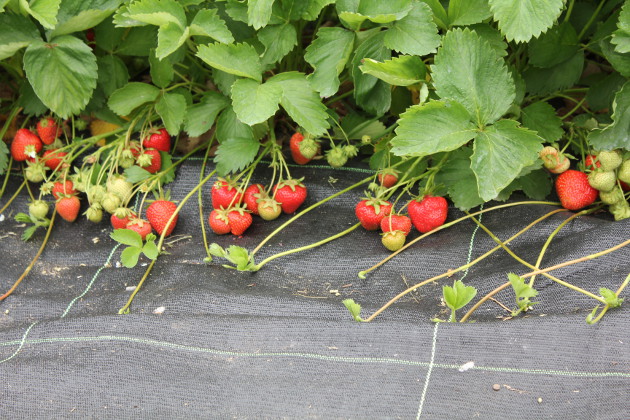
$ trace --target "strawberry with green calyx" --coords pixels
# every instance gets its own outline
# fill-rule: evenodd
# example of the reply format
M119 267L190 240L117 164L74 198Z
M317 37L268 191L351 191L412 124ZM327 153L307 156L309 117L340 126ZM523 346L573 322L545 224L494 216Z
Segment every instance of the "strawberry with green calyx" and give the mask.
M630 159L628 159L623 162L620 166L617 173L618 179L623 183L630 184Z
M570 161L565 155L560 152L554 147L550 146L545 146L539 153L539 157L543 162L543 166L552 173L559 174L569 169L570 165Z
M609 192L617 185L617 177L614 171L605 171L600 168L590 172L588 175L588 181L590 186L600 191Z
M342 147L334 146L326 152L326 158L328 163L331 167L336 168L343 167L347 163L348 157L346 153Z
M227 210L218 209L213 209L210 213L208 221L211 228L215 234L220 235L229 234L231 230L227 214Z
M93 204L88 208L84 214L88 220L94 223L99 223L102 221L103 215L103 211L100 205L98 204Z
M588 154L587 156L586 154L584 161L584 165L585 171L591 171L601 167L601 163L598 160L596 156L592 154Z
M146 220L138 218L133 218L126 224L127 225L123 228L132 230L138 233L141 237L144 242L145 238L152 232L152 225Z
M136 213L132 210L128 208L124 207L119 207L113 212L110 218L110 223L114 229L124 229L131 220L137 217Z
M213 185L211 191L211 195L212 207L215 209L226 209L241 202L243 195L241 189L237 187L234 181L223 178L218 178Z
M151 148L155 149L159 151L169 152L171 147L171 137L165 128L161 128L158 130L153 130L150 135L143 140L142 144L144 148Z
M616 150L610 151L602 151L597 154L597 159L600 164L601 169L605 171L613 171L619 167L622 163L622 155L620 151Z
M125 177L121 175L113 175L106 181L106 186L107 192L112 193L116 195L120 198L123 203L127 202L131 197L133 190L133 184L127 181Z
M66 180L64 181L58 181L53 184L52 190L52 194L55 199L59 199L61 195L71 196L77 192L74 188L74 183L70 180Z
M444 197L434 196L427 194L420 198L411 200L408 205L408 213L415 228L422 233L426 233L438 227L443 225L447 218L448 214L448 203Z
M321 149L321 145L319 141L309 135L307 135L304 140L299 143L299 151L302 156L310 161L311 160L320 153Z
M69 222L74 222L78 216L80 209L80 202L76 194L71 196L61 196L56 202L55 208L58 214L65 220Z
M260 184L251 184L245 191L243 195L243 201L247 209L253 214L258 215L258 200L267 197L264 186Z
M630 218L630 206L626 200L622 200L618 202L609 206L609 211L614 217L616 221L625 219Z
M152 202L146 210L146 217L155 231L160 235L169 236L175 228L180 214L176 214L173 219L167 230L166 225L177 209L177 205L173 202L167 199L159 199Z
M367 135L363 135L361 138L361 142L364 146L365 145L371 144L372 140L371 136Z
M381 230L385 233L386 232L395 231L399 231L403 232L406 237L409 234L412 227L412 223L410 218L404 215L390 214L382 219L380 223Z
M396 230L386 232L382 235L381 240L382 244L390 251L397 251L403 247L406 241L406 234L402 231Z
M568 170L560 175L556 180L555 185L556 192L560 200L563 207L569 210L578 210L593 204L599 195L599 191L594 188L589 184L587 175L583 172L575 170Z
M269 198L262 198L257 204L258 208L257 209L258 213L263 220L269 221L277 219L280 215L282 211L281 205L275 199Z
M41 160L49 169L55 170L59 168L63 163L63 157L67 155L67 152L58 151L58 149L51 149L45 151Z
M41 200L33 200L29 205L29 213L32 218L39 219L44 219L48 214L49 210L49 206L48 202Z
M44 180L45 176L46 167L42 163L38 162L32 163L27 161L27 167L25 170L25 174L26 178L29 182L36 183L42 182Z
M285 214L289 214L293 213L303 204L307 197L307 189L302 182L303 178L297 179L291 179L293 178L282 181L273 187L274 194L273 198L281 205L282 210Z
M111 214L117 209L121 207L122 201L119 196L111 192L106 192L103 196L101 203L102 208L106 211Z
M232 234L238 236L242 235L252 224L252 217L250 213L246 210L239 206L231 208L227 211L227 215L230 228Z
M355 207L355 214L362 226L368 231L377 230L381 225L381 221L392 212L392 203L381 199L368 197L359 202Z
M27 160L29 158L35 158L37 154L41 151L43 146L42 142L38 136L28 129L22 128L17 131L11 144L11 153L14 160L19 162Z
M599 197L602 202L606 204L612 205L620 202L625 200L624 195L622 191L619 187L614 187L610 192L600 191L599 193Z
M101 203L102 200L107 191L106 190L104 186L100 185L94 185L90 186L86 193L87 195L88 201L91 203Z
M398 180L399 171L391 168L387 168L382 170L378 172L377 178L380 184L385 188L390 188L396 184Z
M306 137L300 133L296 133L291 136L289 145L292 157L295 163L302 165L307 163L318 153L319 147L318 143L308 135Z
M47 145L51 144L61 135L62 131L54 119L50 117L45 117L40 120L37 124L36 129L39 136L42 142Z
M136 161L136 157L133 152L131 148L126 148L122 150L119 160L118 158L118 163L121 168L126 169L134 165ZM139 153L135 154L139 156Z
M152 174L156 173L160 170L162 163L161 155L159 151L155 149L146 149L137 157L136 162L139 166L147 171Z
M359 151L358 147L352 144L348 144L343 147L343 150L345 154L345 156L349 159L353 158L357 156Z

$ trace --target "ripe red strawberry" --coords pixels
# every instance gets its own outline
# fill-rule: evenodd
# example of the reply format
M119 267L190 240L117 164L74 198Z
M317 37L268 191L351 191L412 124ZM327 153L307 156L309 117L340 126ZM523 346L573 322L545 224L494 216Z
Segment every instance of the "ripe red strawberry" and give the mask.
M161 169L162 161L161 156L159 151L155 149L145 149L143 153L138 156L137 161L138 165L152 174L157 172Z
M295 163L302 165L308 163L311 159L306 157L301 153L299 145L304 140L304 136L300 133L296 133L291 136L290 142L290 149L292 157Z
M175 216L172 222L166 231L165 230L167 222L174 213L177 207L176 204L170 201L159 199L150 204L146 211L146 216L154 230L161 236L164 231L166 236L170 235L175 227L178 220L179 214Z
M385 188L389 188L393 186L397 183L398 179L398 175L397 171L391 169L387 169L382 171L377 175L379 183Z
M232 182L223 178L219 178L213 185L211 191L212 205L214 209L226 209L240 203L242 199L242 194L240 189L235 186Z
M66 180L63 183L60 181L55 182L52 188L52 194L55 199L59 199L61 195L67 195L67 196L75 194L77 192L74 188L73 182L70 180Z
M293 213L300 207L307 197L307 188L302 184L301 179L288 179L274 186L274 198L281 206L283 212L287 214Z
M41 141L38 136L28 129L24 128L17 130L11 145L11 153L15 161L24 161L29 158L34 158L35 155L40 152L43 146Z
M243 201L245 204L247 209L253 214L258 215L258 204L257 200L264 198L265 194L265 190L263 185L259 184L252 184L246 189L243 197Z
M408 235L411 229L412 225L411 219L409 217L401 215L390 214L390 215L383 218L380 223L381 230L384 232L397 231L402 231L406 237Z
M258 213L263 220L269 221L277 219L280 215L282 211L280 204L274 199L270 198L266 198L258 202Z
M448 204L445 198L428 195L425 195L421 201L413 200L408 204L408 211L412 222L416 229L422 233L428 232L444 224L448 213Z
M74 222L79 214L80 208L80 202L76 194L71 196L59 198L56 203L56 210L59 215L65 220L69 222Z
M62 158L68 154L65 152L57 151L57 149L53 149L49 150L46 150L43 155L42 161L44 164L46 166L55 171L62 163Z
M147 238L145 237L152 232L152 227L150 223L146 220L138 218L133 218L126 224L125 228L132 230L139 233L143 241Z
M215 234L220 235L226 234L231 232L231 230L226 210L215 210L211 210L208 221L211 228Z
M227 217L228 217L229 224L232 234L238 236L242 235L252 224L252 217L250 213L240 207L236 207L228 211Z
M590 155L586 155L584 163L586 171L587 170L593 170L597 168L601 167L601 163L598 161L596 156L594 155L588 154Z
M141 150L141 146L139 142L137 141L130 141L128 150L129 150L134 158L138 158L139 155L140 157Z
M384 233L381 239L382 243L388 250L392 251L396 251L403 247L407 238L403 231L395 230Z
M557 177L555 184L556 192L560 200L563 207L569 210L578 210L591 204L597 199L599 192L589 184L588 177L585 173L575 170L568 170Z
M380 199L373 199L369 198L361 201L355 206L355 213L362 226L367 230L377 230L381 224L381 220L390 214L392 209L391 203Z
M148 137L144 139L142 143L144 148L153 148L159 151L169 152L171 147L171 137L165 128L161 128L152 134Z
M40 120L37 124L36 129L39 136L42 142L47 145L51 144L60 136L62 131L53 118L49 117L45 117Z
M137 217L135 212L128 208L121 207L115 210L112 214L110 218L111 225L115 229L121 229L126 228L127 224L133 219Z

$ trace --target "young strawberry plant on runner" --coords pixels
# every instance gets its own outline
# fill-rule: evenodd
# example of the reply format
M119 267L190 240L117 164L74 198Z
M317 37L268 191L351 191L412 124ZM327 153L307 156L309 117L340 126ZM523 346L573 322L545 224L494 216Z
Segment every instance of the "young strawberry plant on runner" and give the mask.
M629 219L630 161L630 1L522 0L223 0L61 0L32 1L0 0L0 113L4 122L0 135L0 174L5 174L0 199L12 174L25 179L2 207L1 214L24 188L32 199L27 209L18 209L16 220L27 225L22 239L32 239L40 226L47 231L39 252L4 298L17 288L43 250L58 214L68 224L83 216L97 224L107 217L113 228L112 238L128 246L122 255L124 266L134 266L143 253L152 262L122 312L126 311L159 256L166 237L173 234L202 235L209 265L215 257L227 259L230 268L256 272L270 261L318 247L362 228L381 232L380 242L393 254L371 268L356 267L362 278L427 236L471 218L499 244L485 256L502 248L532 271L520 276L512 272L503 288L511 286L517 299L514 316L531 308L536 274L541 274L604 305L604 310L588 322L598 321L609 308L620 305L627 278L616 292L605 288L598 296L552 276L548 271L565 265L540 269L543 256L563 223L548 237L534 266L521 259L474 216L515 205L550 204L580 216L606 210L617 221ZM355 204L356 224L322 240L255 261L256 253L297 219L347 192L364 187L364 198ZM290 161L298 165L368 165L373 175L303 209L311 180L291 176ZM166 189L187 157L206 151L198 184L178 201L169 200ZM283 223L253 249L209 243L208 235L246 235L250 225L284 218ZM201 224L197 232L177 232L180 208L197 193ZM476 296L470 285L444 286L444 299L453 315ZM465 212L491 202L495 204L449 222L448 203ZM627 241L564 265L602 256L626 245ZM502 203L518 192L534 201ZM356 320L361 320L357 303L345 301ZM404 294L436 278L422 282L394 298L384 309ZM212 202L212 211L203 211L203 200ZM204 173L211 158L214 171Z

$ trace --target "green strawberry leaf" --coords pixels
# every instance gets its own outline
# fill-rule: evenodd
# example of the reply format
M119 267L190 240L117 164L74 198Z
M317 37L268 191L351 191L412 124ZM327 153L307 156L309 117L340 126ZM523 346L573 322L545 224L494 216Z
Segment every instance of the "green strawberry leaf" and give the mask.
M143 244L142 238L139 233L130 229L116 229L109 235L112 239L122 244L142 249Z
M152 174L146 170L136 165L134 165L125 169L124 172L125 178L128 182L135 183L143 181L149 178Z
M589 106L592 111L599 111L611 108L616 94L620 91L627 79L616 72L613 72L606 76L591 86L586 95L586 100Z
M57 24L57 16L60 6L61 0L19 0L19 5L22 10L30 15L34 18L46 29L54 29Z
M161 88L166 88L172 81L174 77L174 69L172 64L169 59L165 59L161 60L157 57L155 49L150 49L149 59L151 80L154 85Z
M584 51L580 51L572 57L552 67L544 69L535 67L530 67L522 73L526 83L527 91L534 94L543 95L567 88L574 85L580 78L584 64Z
M30 19L19 15L4 13L0 15L0 60L13 56L18 50L29 46L31 42L41 40L41 37L37 28Z
M313 88L303 73L295 72L283 72L268 79L267 84L277 84L282 90L282 95L280 100L280 104L291 118L308 132L316 136L322 135L329 128L328 115L319 95Z
M618 29L614 32L612 36L611 43L615 45L615 51L619 53L626 53L630 52L630 3L626 1L623 5L621 11L619 15L619 19L617 25Z
M600 295L604 298L606 302L609 307L613 308L621 306L622 303L624 299L617 296L615 292L609 289L601 287L599 290Z
M240 271L249 271L249 268L251 268L251 264L249 254L247 250L239 246L232 245L227 248L226 253L226 259L232 263L236 265L236 269Z
M227 255L225 251L221 246L216 243L212 243L209 247L208 252L213 256L221 258L226 258L226 254Z
M253 46L245 43L227 45L218 43L199 46L196 55L206 63L211 66L225 72L239 76L251 78L261 83L262 80L262 67L258 53Z
M21 236L21 241L26 241L30 240L38 228L40 226L36 225L32 225L25 229Z
M384 45L391 49L403 54L416 55L422 56L434 52L440 43L440 37L429 6L423 2L412 2L412 8L407 16L402 19L397 21L386 31L384 39Z
M508 41L525 42L529 41L532 37L537 37L551 27L557 19L561 13L564 5L564 0L489 0L490 7L492 11L494 18L498 23L499 28Z
M599 42L602 53L616 71L626 77L630 77L630 55L617 52L611 42L611 38L605 38Z
M6 171L8 166L9 156L9 150L5 142L4 141L0 141L0 175L3 175Z
M148 102L152 102L156 100L160 94L160 90L156 87L147 83L135 82L131 82L121 88L113 92L108 101L109 108L117 114L121 116L129 115L132 111L141 105Z
M14 218L15 221L21 223L34 223L34 221L29 214L24 213L20 212L15 215Z
M240 121L249 125L253 125L258 123L262 123L275 114L279 108L279 103L282 98L283 90L279 84L275 83L266 83L262 84L250 79L238 79L232 86L232 102L234 111L237 115Z
M248 24L253 27L257 30L266 26L271 18L272 11L272 7L275 0L250 0L246 3L248 3L247 16L248 14Z
M463 211L479 206L485 202L479 195L476 178L470 166L471 162L472 150L470 147L462 147L451 152L448 159L435 178L435 185L443 185L447 190L449 197L456 207Z
M18 101L17 102L18 105L24 108L23 113L29 115L33 115L37 116L42 115L48 112L48 107L42 103L42 102L37 96L28 80L24 80L20 85Z
M450 0L448 8L448 19L451 26L464 26L479 23L493 15L488 4L488 0Z
M335 0L293 0L293 8L300 12L300 17L302 20L311 21L316 20L324 7L330 4L335 3ZM284 4L289 2L285 1L281 2Z
M114 13L122 1L120 0L62 0L57 16L57 23L52 33L53 37L86 30L97 25L113 13Z
M252 127L244 123L239 120L231 105L228 105L221 113L217 120L216 136L220 144L233 138L241 138L254 140L255 139Z
M226 25L225 21L218 16L216 9L201 9L195 16L190 26L190 35L205 36L215 39L215 40L226 44L230 44L234 42L234 37Z
M426 67L421 59L416 56L402 55L383 62L379 62L369 58L363 59L363 65L359 66L360 70L365 74L369 74L378 78L391 85L398 86L406 86L418 84L425 80L426 72Z
M168 171L160 175L160 180L163 184L167 184L175 180L175 169L173 166L172 157L170 153L164 151L160 151L161 159L161 166L160 171L164 171L168 168L172 168Z
M107 97L111 96L113 92L127 84L129 79L129 75L127 67L122 59L115 55L105 55L97 58L98 72L98 77L97 84L103 91Z
M539 169L533 171L526 175L521 176L515 180L519 190L522 190L528 198L535 200L544 200L551 192L553 184L552 180L547 170Z
M185 97L183 95L176 93L171 93L165 92L157 102L155 106L155 110L161 118L167 131L172 135L177 135L180 131L181 126L184 120L187 105Z
M590 132L587 138L587 142L596 150L612 150L618 148L627 148L630 143L630 82L626 82L616 95L613 104L613 112L612 117L613 123L603 129L596 129Z
M127 268L132 268L136 266L138 262L139 257L142 252L142 248L137 247L133 246L129 246L122 251L121 256L121 264Z
M570 23L566 22L565 23L555 26L538 38L531 40L528 47L529 59L529 63L535 67L544 68L552 67L565 61L573 57L578 51L578 40L576 31Z
M454 150L465 144L477 135L476 127L470 120L470 115L464 107L456 102L432 101L425 104L412 106L400 116L399 124L395 131L396 135L391 141L392 153L399 156L409 155L416 156L422 156L440 152Z
M164 26L172 23L183 29L187 22L185 11L181 4L174 0L141 0L133 2L127 6L125 17L146 24L158 26Z
M336 5L339 18L347 27L355 31L359 30L364 21L368 20L372 22L381 24L393 22L402 19L408 14L412 7L412 0L390 0L386 1L376 0L337 0Z
M507 51L508 45L505 41L503 36L498 30L486 23L479 23L471 26L470 25L470 29L473 30L495 50L500 57L504 57L508 54Z
M474 152L471 158L471 167L477 178L478 188L480 197L486 201L493 199L518 176L523 168L532 164L537 161L543 139L530 130L519 126L515 120L501 120L491 126L487 127L476 136L474 144Z
M359 106L371 114L381 116L391 107L391 87L386 83L371 75L363 73L359 67L365 58L369 58L379 61L384 61L391 58L391 52L389 48L385 47L384 40L386 32L373 32L359 45L354 54L351 64L351 73L354 84L354 96L355 100Z
M557 116L554 108L546 102L537 102L526 107L521 110L522 122L528 128L537 132L540 137L544 138L547 142L551 143L560 139L564 133L562 126L562 120Z
M510 107L515 97L515 85L504 61L490 45L476 33L469 30L454 29L448 32L444 37L443 42L434 59L434 64L431 68L436 92L441 98L454 100L462 104L470 112L476 124L480 127L498 120Z
M460 280L458 280L453 283L453 287L447 286L443 286L443 295L445 304L453 311L460 309L470 302L477 294L477 290L475 287L466 285Z
M286 23L282 25L273 25L267 26L258 32L258 38L265 47L265 50L261 57L262 65L269 65L278 62L290 52L298 44L296 28L290 23Z
M381 136L385 133L386 129L385 125L376 118L368 119L355 112L351 112L342 119L340 124L349 139L356 140L361 140L364 135L367 135L373 138L377 138ZM338 135L341 137L343 134L339 131ZM335 132L337 135L337 128Z
M447 30L449 25L449 21L447 13L443 5L440 0L423 0L423 2L427 4L431 9L432 14L434 22L442 29Z
M184 129L190 136L198 136L210 130L215 121L217 116L229 103L228 99L218 92L209 91L204 93L199 102L188 107L185 118Z
M260 146L259 142L252 138L242 137L234 137L227 139L220 143L217 148L214 160L216 164L216 169L220 176L224 176L230 173L235 173L247 167L255 158L258 152Z
M345 29L336 27L323 27L318 30L316 37L312 43L307 47L304 56L305 61L309 63L314 69L313 73L307 76L312 86L319 92L322 97L328 97L336 93L338 90L340 82L338 76L343 70L351 55L354 44L355 35L351 32Z
M54 39L49 44L42 41L35 41L28 46L24 54L24 67L28 79L38 97L46 106L61 117L66 118L83 110L88 103L96 86L97 76L97 68L96 59L90 47L77 38L65 35ZM51 73L57 77L51 78Z
M521 277L513 273L508 273L508 279L512 286L517 298L526 298L535 297L538 295L538 291L531 286Z
M173 53L181 46L183 45L190 35L188 27L182 29L177 23L169 23L158 28L158 41L156 51L156 56L161 60Z
M154 240L148 240L148 237L146 242L142 248L142 253L148 258L152 260L154 260L158 257L159 253L159 251L156 244Z
M351 314L354 320L358 322L362 322L363 320L360 316L361 308L360 304L358 304L352 299L346 299L342 301L342 302Z

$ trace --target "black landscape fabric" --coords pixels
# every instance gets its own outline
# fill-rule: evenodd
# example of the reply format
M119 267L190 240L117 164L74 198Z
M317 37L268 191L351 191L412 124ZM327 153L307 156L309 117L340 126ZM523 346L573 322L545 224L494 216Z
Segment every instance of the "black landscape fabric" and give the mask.
M356 274L388 256L377 233L359 229L324 246L275 260L254 274L222 268L223 259L206 265L197 202L195 197L184 206L175 231L127 315L116 315L145 271L148 261L143 257L132 270L119 266L121 247L111 239L109 223L93 224L83 219L73 224L58 220L44 253L14 294L0 304L0 417L9 419L54 418L172 418L471 419L630 419L630 300L619 308L610 310L598 325L586 325L585 318L596 302L540 276L536 279L537 305L527 315L506 321L507 311L499 305L516 306L510 288L503 291L473 314L474 324L432 323L431 318L449 316L441 302L442 287L460 279L478 289L477 299L505 282L509 272L524 273L530 271L501 249L468 270L416 290L369 323L355 323L341 302L348 297L361 304L366 317L408 286L468 263L497 245L494 241L470 219L426 238L361 280ZM259 251L257 259L324 239L355 224L354 205L363 196L361 187L326 203L296 221ZM542 268L605 250L630 238L630 221L614 222L604 214L572 220L551 243L542 263ZM23 229L12 218L17 211L26 211L26 194L21 194L0 223L1 287L5 292L24 270L44 239L42 230L27 244L19 240ZM600 287L616 290L630 271L630 249L623 248L611 254L554 271L555 276L597 294ZM304 176L309 192L306 207L370 175L365 169L291 168L295 176ZM503 241L555 207L528 204L482 214L481 222ZM548 218L507 245L518 255L533 264L550 233L572 214L564 211ZM209 241L251 249L289 217L285 215L276 221L264 223L258 219L243 237L209 235ZM201 161L184 163L170 188L173 199L180 200L198 183ZM212 181L204 186L204 221L210 208L209 191ZM15 177L0 204L4 204L19 183ZM451 207L449 221L464 214ZM269 175L261 172L254 181L265 182Z

